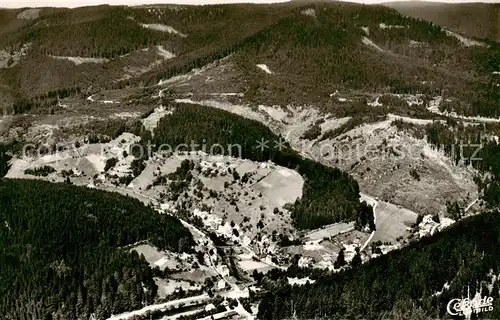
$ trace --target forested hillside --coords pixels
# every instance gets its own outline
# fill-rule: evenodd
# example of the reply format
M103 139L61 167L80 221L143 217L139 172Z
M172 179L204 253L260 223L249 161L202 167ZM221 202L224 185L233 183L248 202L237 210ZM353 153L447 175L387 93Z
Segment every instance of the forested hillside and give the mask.
M39 21L32 21L20 31L11 33L0 40L9 45L28 42L32 43L34 52L58 56L102 57L112 59L137 50L160 44L174 48L174 52L179 55L200 49L207 50L230 44L266 27L271 22L290 13L291 6L274 5L270 6L260 6L240 4L232 6L222 5L197 7L189 6L161 6L157 8L137 7L98 6L59 11ZM146 28L141 25L167 25L175 30L170 32Z
M111 88L116 89L156 85L159 81L188 72L227 57L236 64L239 81L246 86L245 100L264 104L311 104L333 107L329 97L333 90L390 91L396 93L422 93L434 95L444 91L450 96L459 98L473 106L455 111L470 114L496 115L495 84L490 76L498 67L500 51L494 41L487 46L464 47L458 39L445 33L442 28L429 22L401 15L396 10L381 6L366 6L348 3L315 3L291 2L285 4L263 5L244 5L129 7L116 7L102 6L59 11L27 22L21 27L0 36L0 50L19 51L24 45L29 44L26 55L14 66L0 70L0 84L15 91L13 100L42 95L65 88ZM98 58L107 58L101 64L85 63L75 65L67 61L54 59L50 56ZM155 60L155 46L161 46L176 56L162 60ZM265 62L272 71L272 75L264 76L254 65ZM126 68L142 70L133 76L123 76Z
M437 122L426 126L425 131L427 141L437 149L442 151L457 163L461 161L474 167L480 173L484 175L484 178L477 178L477 183L480 191L482 191L482 198L490 208L498 208L500 205L500 164L498 160L500 157L500 144L494 139L487 137L494 133L498 133L500 129L498 125L491 124L472 126L455 125L451 127Z
M455 110L459 112L478 114L495 114L494 108L478 108L485 101L495 102L485 93L491 92L490 75L498 65L499 49L493 44L489 47L463 47L459 40L446 34L440 27L429 22L402 16L394 10L380 6L364 6L342 3L331 4L317 3L294 7L288 15L277 20L269 26L229 45L220 46L196 55L185 55L164 64L161 69L149 72L136 80L152 85L164 79L187 72L193 68L199 68L215 60L234 54L239 69L248 83L245 99L254 103L273 104L302 104L313 103L317 105L332 104L328 98L333 88L362 90L370 92L383 90L398 93L420 93L435 95L445 90L447 94L477 105L473 110ZM273 71L272 75L262 76L261 71L255 68L255 64L264 62ZM362 43L364 38L369 39L378 48Z
M98 319L105 319L110 315L140 307L145 303L151 303L156 296L157 287L153 280L153 275L148 263L136 254L118 248L143 240L148 240L159 248L177 251L189 251L193 241L190 232L175 218L158 214L138 201L116 194L63 184L54 184L38 181L8 180L0 180L0 262L0 313L3 319L88 319L91 313L95 313Z
M492 276L500 273L500 263L498 259L500 252L500 212L486 212L460 222L446 231L413 244L401 250L393 252L343 272L335 274L317 275L317 284L291 288L286 281L270 281L265 285L269 290L259 308L259 318L264 319L290 319L294 311L298 319L422 319L433 319L445 317L447 303L452 299L467 296L467 289L469 285L471 295L482 290L482 296L488 295L494 297L494 311L482 314L482 317L490 319L498 318L500 314L499 283ZM297 268L293 268L288 271L293 278L297 272ZM449 289L442 289L448 285Z
M293 6L259 6L243 5L198 7L188 6L161 6L157 8L139 7L113 7L107 6L87 7L68 10L58 10L49 14L50 10L42 10L40 18L29 20L20 20L15 17L23 10L0 10L0 23L4 32L0 32L0 52L19 53L24 47L27 51L20 63L12 64L6 59L7 69L3 69L0 62L0 84L15 90L14 98L18 99L42 95L47 92L70 87L115 87L117 79L123 78L123 68L134 68L150 70L150 65L158 65L152 72L184 66L185 69L194 60L232 44L266 27L282 17L288 15ZM105 63L85 63L76 65L67 61L54 59L50 56L67 57L106 58ZM160 45L177 57L159 64L155 57L154 50L156 45ZM117 82L122 87L132 84L130 79ZM132 81L133 85L142 85L144 80Z
M208 107L188 104L177 104L174 113L163 118L155 130L152 141L157 147L163 144L168 144L173 148L184 143L190 151L192 143L199 145L194 149L209 152L212 146L218 144L222 146L224 154L238 156L238 146L241 146L241 158L257 161L271 161L279 165L296 170L301 174L305 181L302 199L298 200L292 207L292 217L297 227L302 229L309 228L316 228L326 224L341 221L355 221L359 205L359 188L357 182L345 172L303 158L284 142L283 138L275 135L265 126L257 121L246 119L228 112ZM259 141L267 141L265 148L259 147ZM275 144L280 141L284 143L281 150ZM221 152L221 148L214 148L213 152ZM147 141L146 136L142 141Z
M472 57L482 52L481 48L463 49L457 39L447 36L441 28L425 21L403 17L393 10L382 6L364 6L342 3L332 5L319 3L299 6L293 9L290 14L276 21L272 25L238 41L207 52L204 56L186 56L184 60L191 57L189 62L178 58L164 65L163 70L149 73L141 77L149 84L155 84L159 81L207 64L212 61L234 54L250 85L246 96L253 101L271 103L320 103L330 93L332 87L363 89L370 91L388 89L397 93L439 93L442 88L447 87L457 94L464 89L470 80L466 73L476 68L472 63ZM260 61L267 64L277 75L263 77L254 65ZM366 36L381 48L382 52L363 44L361 40ZM444 73L433 67L437 64L444 68L453 68L453 73ZM409 39L426 45L409 48ZM390 26L403 26L396 29L380 29L380 23ZM369 30L368 36L362 28Z

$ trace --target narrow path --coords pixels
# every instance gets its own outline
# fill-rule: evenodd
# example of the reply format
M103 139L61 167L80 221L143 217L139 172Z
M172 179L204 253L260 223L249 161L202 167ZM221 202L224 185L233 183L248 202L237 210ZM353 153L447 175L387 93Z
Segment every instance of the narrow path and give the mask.
M378 201L372 197L366 194L362 193L360 193L361 199L362 200L372 205L374 216L374 221L376 228L376 230L372 231L372 232L369 237L363 245L360 250L361 251L365 250L365 249L369 244L372 240L377 230L378 229L376 225L377 221L377 212L376 208L378 204Z
M487 123L498 123L500 122L500 118L493 118L478 116L466 116L458 114L454 112L441 112L439 109L440 106L442 101L442 97L439 98L434 100L432 104L431 103L427 110L433 113L438 115L445 116L453 118L457 120L463 120L472 122Z
M195 303L201 304L212 299L206 294L180 299L159 304L150 305L141 309L129 312L123 313L119 315L113 315L106 320L124 320L133 318L137 316L145 315L147 312L163 310L170 307L177 307L181 304L188 305Z
M181 317L186 317L191 316L204 311L206 309L204 308L200 308L202 309L197 309L189 311L183 312L185 313L180 313L172 316L168 316L161 319L163 320L175 320Z
M465 208L464 213L467 213L472 206L478 202L479 198L478 198L473 201Z

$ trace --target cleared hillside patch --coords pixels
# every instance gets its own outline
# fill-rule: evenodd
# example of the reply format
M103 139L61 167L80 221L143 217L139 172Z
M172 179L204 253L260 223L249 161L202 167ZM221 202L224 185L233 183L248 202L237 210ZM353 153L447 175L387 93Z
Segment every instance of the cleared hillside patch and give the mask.
M194 149L199 150L202 144L209 147L219 144L224 148L237 146L241 147L240 157L255 161L265 161L269 160L279 165L298 171L305 180L303 197L291 207L292 216L298 228L313 228L339 221L347 221L354 220L359 203L359 197L357 183L349 177L346 173L334 168L329 168L309 160L302 158L286 144L282 138L275 135L266 127L257 121L246 119L228 112L208 107L188 104L178 104L173 114L167 116L162 119L154 132L153 143L157 146L166 143L173 147L181 145L192 146L192 142L200 145ZM221 152L235 152L235 149L227 150ZM221 149L217 148L215 152L219 154Z

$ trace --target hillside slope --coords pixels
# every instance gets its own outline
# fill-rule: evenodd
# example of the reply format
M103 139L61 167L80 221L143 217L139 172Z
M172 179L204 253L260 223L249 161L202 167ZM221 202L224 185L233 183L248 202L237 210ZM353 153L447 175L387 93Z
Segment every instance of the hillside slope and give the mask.
M499 51L497 44L464 46L460 39L427 22L402 16L394 10L381 6L368 6L346 3L318 3L308 4L291 2L286 4L262 5L224 5L197 7L169 6L147 7L94 7L60 11L37 18L0 37L0 48L3 52L3 66L0 70L0 88L6 98L1 102L5 111L27 110L19 104L49 109L56 104L54 97L64 97L79 92L97 93L103 88L120 89L155 85L162 81L227 57L236 63L237 83L245 88L247 98L256 103L280 104L285 103L331 105L330 94L339 89L435 94L443 92L477 104L478 96L491 90L492 73L497 71ZM267 75L255 65L266 65ZM27 103L21 100L27 97L32 100Z
M175 251L189 251L193 243L192 235L178 220L169 216L161 216L137 201L115 194L84 188L38 181L2 179L0 183L0 236L1 240L0 255L2 266L0 273L0 313L7 319L35 318L42 319L68 319L87 318L94 312L100 320L106 318L113 313L124 312L155 300L158 287L153 280L153 272L145 260L119 248L144 240L149 240L160 248Z
M178 104L173 114L163 118L154 132L153 144L159 146L168 143L175 145L198 143L203 141L203 145L211 147L217 145L228 147L232 145L239 146L240 150L240 158L263 162L271 161L279 165L298 171L305 180L304 192L303 197L290 206L291 216L297 229L312 229L336 222L355 220L359 210L359 188L356 182L347 174L335 168L330 168L303 158L286 144L278 148L270 144L275 145L283 139L275 135L262 124L224 111L206 107L188 104ZM259 148L257 141L268 141L269 146Z

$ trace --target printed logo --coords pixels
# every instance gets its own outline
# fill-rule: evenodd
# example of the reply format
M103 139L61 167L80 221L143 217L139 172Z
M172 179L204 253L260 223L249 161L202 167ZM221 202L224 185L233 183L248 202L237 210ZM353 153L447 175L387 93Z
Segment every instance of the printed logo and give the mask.
M465 316L466 319L470 319L472 314L479 314L484 312L488 312L493 310L493 297L486 296L482 297L480 293L476 293L473 299L467 298L457 298L450 300L447 306L447 311L449 315L456 316Z

